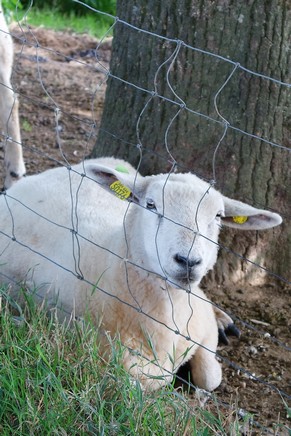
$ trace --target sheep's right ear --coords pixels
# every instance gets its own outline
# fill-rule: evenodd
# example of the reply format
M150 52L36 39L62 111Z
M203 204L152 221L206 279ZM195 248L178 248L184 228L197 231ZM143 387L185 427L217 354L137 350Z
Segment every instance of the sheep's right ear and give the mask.
M137 179L141 177L138 173L136 174L131 174L125 169L122 171L117 169L113 169L102 165L93 164L86 166L86 172L87 176L91 178L101 185L102 188L113 194L122 200L132 201L136 203L140 203L139 197L137 193L137 186L138 184Z

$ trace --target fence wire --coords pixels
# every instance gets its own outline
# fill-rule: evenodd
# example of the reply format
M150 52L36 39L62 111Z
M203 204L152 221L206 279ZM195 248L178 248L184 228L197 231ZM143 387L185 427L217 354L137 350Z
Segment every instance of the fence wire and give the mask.
M189 253L194 245L198 235L271 276L290 286L290 281L265 267L221 244L200 233L199 224L197 218L202 200L216 183L216 159L222 142L229 130L234 130L245 136L258 140L266 146L290 152L288 147L234 126L221 114L218 102L218 98L235 73L240 70L249 74L274 83L282 87L291 88L290 84L248 69L232 60L190 45L180 40L173 39L136 27L129 23L116 17L95 9L78 0L73 1L83 5L94 13L104 15L112 19L113 23L96 46L95 59L97 66L93 67L70 56L58 52L41 44L34 33L24 21L18 24L24 36L14 36L22 44L21 55L25 46L35 47L35 61L37 68L37 80L47 98L46 102L36 96L20 95L21 101L30 101L37 105L45 106L54 113L54 134L60 153L60 158L56 158L36 147L22 143L23 149L42 156L46 160L66 167L69 179L70 217L67 227L37 212L7 191L3 194L11 219L11 233L0 230L0 234L15 244L25 248L29 251L46 260L85 283L96 292L101 292L151 319L158 326L160 325L187 340L191 344L197 345L212 353L213 351L192 339L189 333L189 324L194 312L190 297L198 298L229 314L236 322L251 330L268 342L290 352L291 347L274 337L270 333L227 311L219 305L203 298L195 293L191 286L178 287L189 295L190 314L186 326L186 333L181 332L175 320L175 306L167 286L178 286L167 277L160 259L158 240L160 225L156 229L156 250L171 308L171 318L174 328L144 311L131 289L129 277L128 265L151 274L155 273L132 261L119 255L111 249L88 239L79 229L78 203L80 190L84 180L89 178L83 165L83 172L78 172L72 166L63 148L60 120L65 115L73 122L77 121L85 125L88 130L88 137L84 155L89 153L90 141L97 139L94 104L97 98L97 89L103 86L109 78L121 82L135 90L145 93L148 97L137 119L136 126L136 143L127 141L114 132L106 131L106 133L132 147L138 148L139 156L138 173L145 152L151 152L159 159L164 159L172 165L164 184L163 191L163 205L167 194L165 189L170 178L176 171L185 168L173 154L168 144L174 122L181 113L185 111L222 127L223 131L214 149L212 160L212 179L208 181L208 187L203 194L197 207L195 220L196 227ZM112 74L109 68L98 59L98 52L104 39L112 32L117 23L133 30L173 44L174 48L168 57L158 65L154 76L153 87L146 88ZM218 88L214 96L213 102L217 118L190 108L175 90L170 74L182 47L198 52L230 64L232 68L225 80ZM90 69L102 74L103 78L96 84L95 91L91 93L91 107L92 119L88 120L78 117L62 107L45 84L41 67L42 51L52 52L68 61L78 62L85 69ZM71 234L72 242L72 252L74 268L69 268L19 239L15 227L15 219L11 205L12 200L38 218L63 229ZM136 304L132 304L87 279L82 270L81 263L82 253L79 242L84 240L123 262L125 266L128 290ZM167 156L163 156L143 144L140 129L141 122L144 118L148 105L154 100L163 101L175 106L175 113L169 121L164 137L164 143ZM255 375L241 365L227 358L217 350L216 354L219 360L236 371L238 375L242 374L289 400L291 396L284 387L279 389L274 383ZM173 96L172 99L158 93L158 78L160 71L166 67L166 84ZM165 220L185 229L187 231L192 229L167 216L163 210L162 215ZM72 188L71 173L79 175L80 181L76 191ZM129 203L123 219L123 231L126 236L126 222L130 207ZM5 282L15 283L15 279L2 273L0 267L0 274ZM62 307L57 307L71 318L72 314ZM267 433L267 429L258 422L253 423ZM12 139L1 133L3 141ZM127 252L129 252L128 239L126 238ZM28 16L32 3L26 12ZM289 383L282 376L282 382ZM44 298L36 292L38 298ZM221 400L220 405L227 404Z

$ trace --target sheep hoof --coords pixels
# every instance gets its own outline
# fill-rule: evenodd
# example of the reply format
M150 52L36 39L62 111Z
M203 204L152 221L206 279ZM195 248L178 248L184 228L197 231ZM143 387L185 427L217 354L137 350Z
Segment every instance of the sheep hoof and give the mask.
M222 344L227 345L229 344L229 340L227 336L234 336L238 338L240 337L241 333L234 323L230 323L226 328L220 328L218 329L219 339L219 343Z

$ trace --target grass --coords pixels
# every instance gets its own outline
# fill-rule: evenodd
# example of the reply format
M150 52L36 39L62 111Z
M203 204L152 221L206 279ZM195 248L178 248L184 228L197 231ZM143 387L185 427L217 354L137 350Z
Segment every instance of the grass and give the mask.
M31 132L32 130L32 126L28 120L27 119L23 119L21 125L22 129L26 132Z
M39 9L33 5L26 14L25 10L20 11L14 15L14 20L21 20L25 14L28 25L37 26L35 27L41 26L56 30L68 30L80 33L85 33L97 38L101 38L108 30L113 23L111 19L92 11L85 15L79 16L72 11L68 14L60 13L57 9L53 10L47 7Z
M192 398L170 386L155 392L145 393L138 382L134 381L122 367L121 360L123 350L119 343L112 343L110 359L106 363L100 356L98 344L98 332L89 324L75 323L70 326L61 325L52 317L47 316L28 298L24 311L19 310L17 317L3 295L0 322L0 435L66 434L75 435L183 435L239 435L242 423L235 417L230 422L230 417L225 419L218 407L215 413L199 407Z

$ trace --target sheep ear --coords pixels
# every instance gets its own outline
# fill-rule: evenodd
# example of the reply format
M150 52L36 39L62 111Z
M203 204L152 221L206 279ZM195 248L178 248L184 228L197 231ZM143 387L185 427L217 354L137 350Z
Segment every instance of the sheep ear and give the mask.
M282 220L281 216L279 214L264 210L255 208L245 203L238 201L225 197L223 197L225 210L225 217L222 218L222 224L226 226L246 230L258 230L271 228L281 224Z
M87 176L91 178L97 182L103 188L117 197L122 200L133 201L136 203L140 202L138 195L136 194L136 190L137 181L136 174L130 174L128 170L125 168L120 169L119 166L115 169L106 166L95 164L90 165L86 166L86 172ZM138 175L138 179L142 176Z

